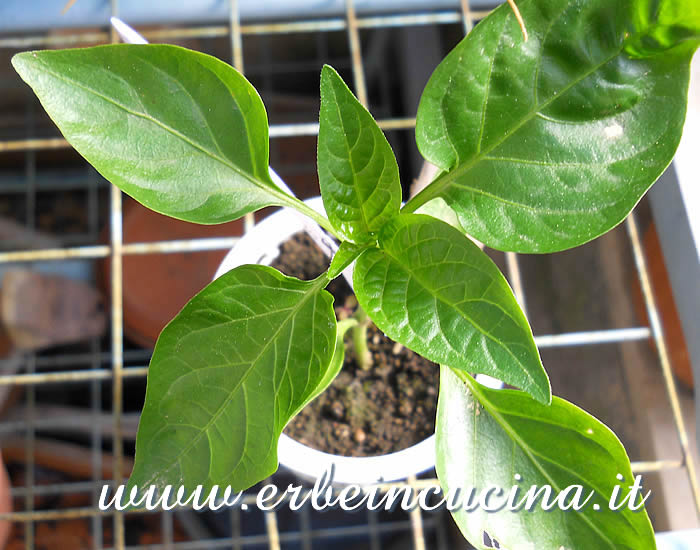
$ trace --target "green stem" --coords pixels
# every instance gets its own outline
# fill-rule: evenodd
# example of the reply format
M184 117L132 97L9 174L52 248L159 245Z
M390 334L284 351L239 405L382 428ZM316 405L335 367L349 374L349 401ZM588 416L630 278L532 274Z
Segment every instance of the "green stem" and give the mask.
M441 182L447 173L444 173L437 178L408 201L401 209L402 212L407 213L412 213L414 212L423 205L437 196L440 190L442 190L443 184L436 185L436 183Z
M367 333L369 325L371 321L359 304L354 316L357 321L357 325L352 328L353 345L358 366L363 370L368 370L372 367L373 361L372 355L368 347L367 340L368 336Z
M307 216L313 220L340 242L344 241L343 237L338 234L335 229L327 218L310 207L302 201L285 193L280 192L279 197L282 201L282 205L290 207Z

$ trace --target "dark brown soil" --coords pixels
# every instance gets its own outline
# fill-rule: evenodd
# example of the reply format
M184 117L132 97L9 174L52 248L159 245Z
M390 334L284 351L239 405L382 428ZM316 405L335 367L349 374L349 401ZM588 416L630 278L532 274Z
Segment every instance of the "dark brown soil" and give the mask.
M373 456L401 450L419 442L433 433L436 409L439 369L436 365L389 339L372 324L368 330L368 345L373 357L373 366L365 371L357 366L350 336L346 337L346 357L341 371L330 387L293 419L285 429L285 433L300 442L322 451L348 456ZM283 273L307 280L316 277L328 267L329 261L306 234L299 233L282 246L280 255L272 265ZM334 295L336 315L340 318L346 317L354 311L356 304L352 291L343 278L339 277L326 288Z

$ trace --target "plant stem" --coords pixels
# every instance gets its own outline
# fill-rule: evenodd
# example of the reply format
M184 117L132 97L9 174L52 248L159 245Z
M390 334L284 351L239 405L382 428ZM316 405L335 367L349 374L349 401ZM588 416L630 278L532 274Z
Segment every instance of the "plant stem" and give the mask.
M367 331L371 321L359 304L354 316L357 321L357 325L352 328L353 345L358 366L363 370L368 370L372 367L373 363L372 355L368 348L367 341L368 336Z
M401 209L402 212L407 213L412 213L429 201L438 196L440 190L444 187L444 183L437 183L443 181L448 172L444 172L409 200Z
M337 233L335 229L327 218L310 207L305 203L294 197L281 192L279 195L282 200L284 206L288 206L309 217L340 242L344 241L345 239Z

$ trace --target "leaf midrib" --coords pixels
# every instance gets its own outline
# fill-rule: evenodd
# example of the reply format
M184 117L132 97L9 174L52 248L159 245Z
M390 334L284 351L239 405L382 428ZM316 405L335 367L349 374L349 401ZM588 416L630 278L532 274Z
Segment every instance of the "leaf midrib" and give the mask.
M472 394L476 396L479 402L489 413L514 442L518 445L544 477L557 492L562 492L559 486L552 478L534 455L536 454L501 415L498 410L478 389L469 375L456 369L451 370L465 383ZM585 514L579 513L578 515L603 539L607 541L611 548L615 549L615 544L606 534L600 531L597 527ZM596 488L596 490L602 494L604 493Z
M569 90L596 72L619 55L625 47L623 45L611 55L585 73L576 78L546 101L533 107L516 125L486 149L481 150L468 161L449 170L429 185L415 197L423 196L420 201L409 201L402 210L413 212L424 203L431 199L442 195L442 191L454 180L463 176L487 157L493 151L506 141L521 128L535 117L542 110L558 99ZM466 189L476 192L481 192L482 190L466 184L460 184ZM507 200L496 195L488 194L489 197L507 204ZM512 206L522 206L517 203Z
M177 455L168 465L165 470L169 469L173 466L184 456L185 456L221 415L229 404L234 395L243 384L252 371L255 364L268 348L275 340L277 336L290 320L294 318L298 312L327 282L324 277L318 277L313 283L297 305L293 308L289 308L289 313L286 317L279 325L271 337L264 345L257 357L249 362L250 365L230 392L228 396L207 423ZM141 486L149 486L158 475L157 472L145 483ZM170 425L165 423L162 428L156 432L153 436L154 437L161 431ZM209 468L209 475L211 472L211 462Z
M363 232L370 234L369 221L364 210L364 202L360 194L359 189L358 174L354 165L352 154L352 148L350 145L344 119L340 107L338 100L338 95L335 89L334 83L330 81L329 86L333 95L333 102L336 109L338 118L348 153L347 157L347 161L351 169L353 181L353 191L359 201L358 208L363 226ZM362 137L362 133L363 121L361 115L357 114L355 110L357 109L358 105L353 104L353 111L357 115L358 121L358 136L356 142ZM351 104L354 102L350 99Z
M534 386L539 389L539 385L528 370L505 344L483 329L476 323L465 313L446 300L436 292L431 291L431 287L427 286L423 279L417 276L410 268L406 266L394 255L385 248L380 249L390 258L409 273L415 280L433 296L442 303L459 312L459 314L479 332L492 341L497 345L502 348L511 356ZM507 314L500 305L499 308L505 316L512 320L517 325L517 321Z
M167 132L183 141L192 147L214 160L222 164L261 190L271 194L283 202L281 205L287 203L287 197L280 191L247 173L228 160L211 151L203 145L191 139L185 135L150 115L146 113L142 113L129 108L118 101L75 80L64 76L49 69L43 63L43 69L46 73L63 82L81 89L109 103L131 115L148 121L160 127ZM211 128L207 121L207 127L211 135Z

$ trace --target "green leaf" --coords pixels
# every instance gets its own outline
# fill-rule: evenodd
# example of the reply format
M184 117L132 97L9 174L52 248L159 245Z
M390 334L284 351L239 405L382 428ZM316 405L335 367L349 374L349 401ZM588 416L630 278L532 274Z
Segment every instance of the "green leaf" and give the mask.
M401 202L401 189L398 168L393 152L383 133L367 110L359 103L334 69L326 65L322 69L320 122L318 142L318 165L319 181L325 209L331 223L348 239L359 243L371 240L373 235L390 219L398 214Z
M359 303L379 328L390 337L436 363L448 364L467 371L487 374L521 388L543 403L549 403L551 396L549 381L540 360L529 325L504 277L492 261L470 239L448 224L425 215L403 214L388 224L379 235L379 249L368 249L358 258L354 271L354 289Z
M147 207L175 218L200 223L219 223L235 219L265 206L287 204L290 199L271 182L268 172L268 123L263 103L254 88L232 67L210 56L169 45L109 45L83 49L27 52L16 55L11 61L18 73L33 89L43 106L70 144L106 178Z
M431 198L442 197L455 209L466 232L492 248L522 252L552 252L577 246L598 236L620 223L670 162L680 139L686 110L690 59L697 44L698 24L696 2L633 0L525 0L517 2L531 38L526 43L510 7L504 4L485 19L440 63L423 92L417 115L416 139L420 152L445 172L408 204L404 211L412 211ZM673 25L674 16L681 19L686 11L692 11L691 30ZM658 51L658 42L668 49L682 40L686 42L665 54L642 58L638 55ZM638 14L653 5L662 10L644 19ZM628 50L637 49L633 57Z
M501 548L551 550L653 550L655 546L654 534L646 511L633 512L625 506L618 511L610 510L608 504L615 485L619 483L622 488L617 504L627 494L634 479L626 452L614 433L591 415L562 399L554 397L551 406L543 406L521 392L512 390L491 390L477 383L465 373L441 366L439 401L436 424L437 473L444 492L458 488L465 492L474 486L476 494L492 485L503 489L503 494L493 499L492 505L505 504L513 486L520 487L515 503L520 502L534 484L538 489L548 484L553 490L552 498L568 487L582 485L581 505L592 490L596 493L581 510L561 510L556 504L549 512L542 509L540 499L530 511L522 507L514 512L505 507L498 511L485 511L481 506L470 512L461 509L451 512L464 537L479 549L485 549L482 535L484 531L499 542ZM564 502L569 503L575 494L573 488ZM617 480L617 474L623 475L624 481Z
M161 488L168 484L184 485L189 492L197 486L230 485L237 491L246 489L274 472L277 467L277 441L286 423L312 398L326 379L336 345L336 324L331 295L322 289L329 280L324 276L308 282L285 276L268 266L245 265L230 271L210 284L190 301L163 331L157 342L149 369L146 400L137 435L135 464L130 484L141 488L153 484Z
M333 279L340 275L359 255L366 247L354 244L348 241L343 241L333 257L328 272L329 279Z

